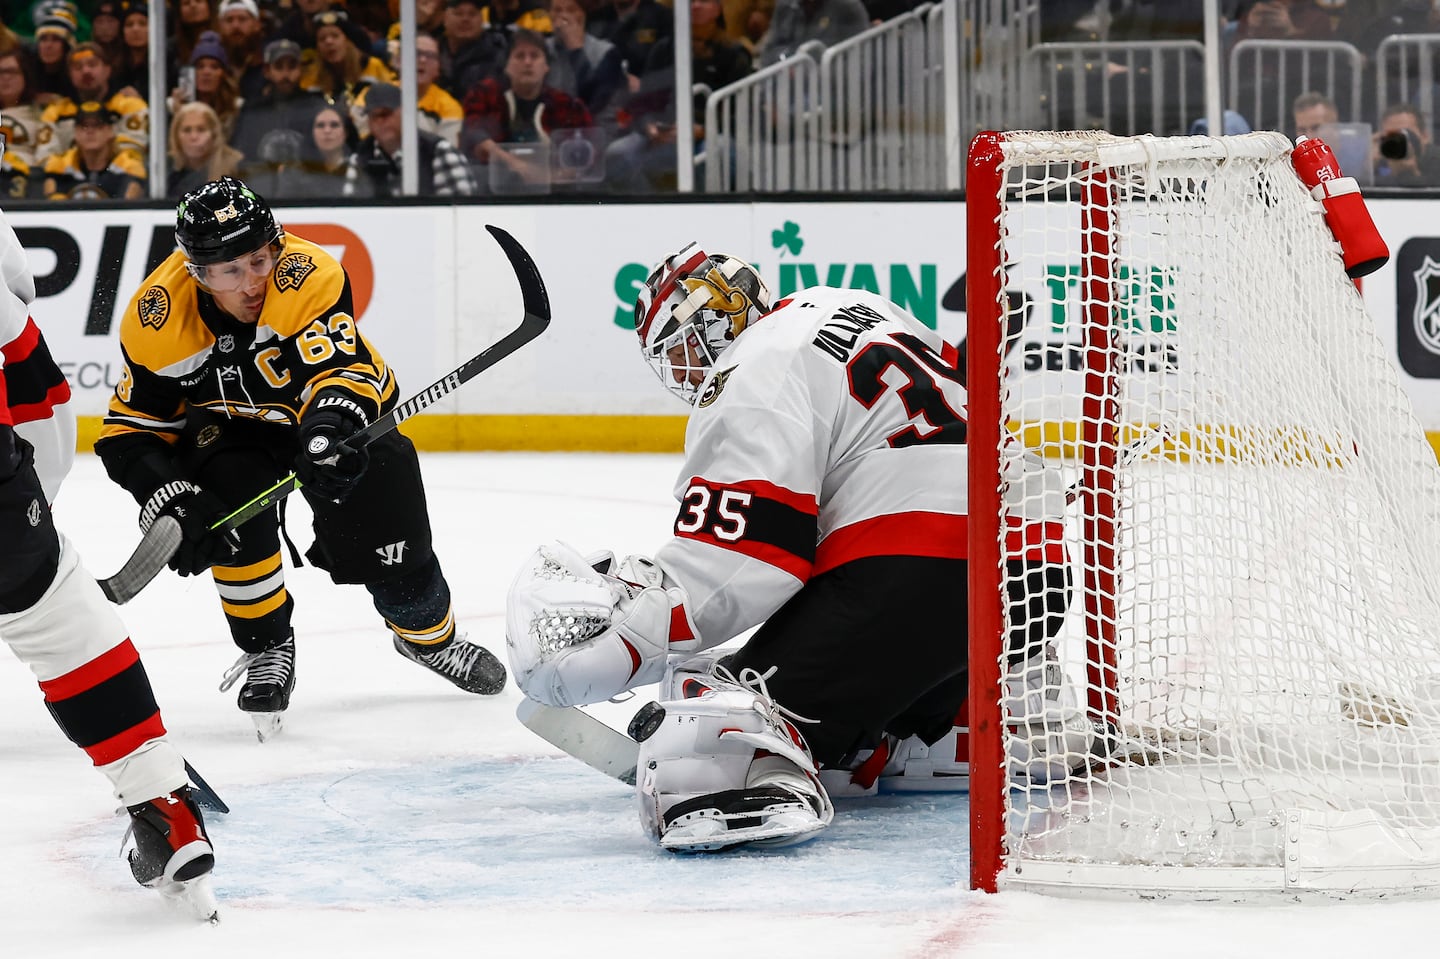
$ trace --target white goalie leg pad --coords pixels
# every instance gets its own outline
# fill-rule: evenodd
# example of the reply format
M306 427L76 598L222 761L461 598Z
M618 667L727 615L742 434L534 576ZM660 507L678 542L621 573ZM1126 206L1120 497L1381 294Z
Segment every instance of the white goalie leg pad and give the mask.
M637 796L643 828L664 848L679 852L720 851L746 845L780 846L805 841L833 821L833 804L818 779L814 763L798 732L766 695L712 676L707 677L710 688L695 698L664 701L665 720L640 746L637 779Z
M1094 745L1094 729L1078 699L1073 686L1065 675L1052 646L1047 643L1043 655L1032 657L1013 669L1006 679L1002 706L1008 731L1006 738L1008 767L1011 775L1042 783L1061 779L1090 761Z
M512 673L520 689L533 700L560 707L605 701L632 687L660 681L669 653L694 651L700 643L685 607L685 593L678 587L661 587L658 568L634 556L619 565L644 575L645 582L634 582L597 572L588 561L563 543L540 546L521 568L507 596L506 645Z

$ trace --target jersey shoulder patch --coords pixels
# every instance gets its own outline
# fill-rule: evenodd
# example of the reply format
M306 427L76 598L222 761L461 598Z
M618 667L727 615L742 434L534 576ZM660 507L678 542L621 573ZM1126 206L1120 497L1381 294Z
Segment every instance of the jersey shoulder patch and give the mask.
M261 322L281 336L296 335L316 318L328 314L339 302L345 287L345 273L339 262L322 247L291 234L287 235L285 251L276 265L271 292L266 301Z
M186 272L184 254L177 250L148 276L132 298L122 319L120 335L126 351L134 362L148 370L159 371L203 349L213 340L213 336L199 317L194 282Z

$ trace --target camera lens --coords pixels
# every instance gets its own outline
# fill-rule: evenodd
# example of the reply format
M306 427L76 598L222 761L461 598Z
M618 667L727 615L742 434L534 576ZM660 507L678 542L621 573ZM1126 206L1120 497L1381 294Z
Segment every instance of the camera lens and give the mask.
M1381 136L1378 144L1381 155L1387 159L1396 160L1403 160L1410 154L1409 140L1404 131L1395 131Z

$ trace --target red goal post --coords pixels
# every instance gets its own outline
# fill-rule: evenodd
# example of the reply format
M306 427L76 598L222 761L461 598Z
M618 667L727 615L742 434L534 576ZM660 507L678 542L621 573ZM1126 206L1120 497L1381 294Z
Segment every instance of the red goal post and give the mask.
M1274 132L1219 138L1116 137L1102 133L982 133L971 145L967 178L967 361L970 524L971 879L973 887L1241 900L1279 895L1388 896L1440 890L1440 469L1320 211L1290 164L1291 142ZM1046 694L1073 696L1095 732L1089 749L1062 757L1066 774L1042 783L1021 768L1049 742L1035 702L1006 692L1005 674L1042 655L1042 638L1054 649ZM1062 528L1073 583L1062 619L1043 622L1017 564L1041 522Z

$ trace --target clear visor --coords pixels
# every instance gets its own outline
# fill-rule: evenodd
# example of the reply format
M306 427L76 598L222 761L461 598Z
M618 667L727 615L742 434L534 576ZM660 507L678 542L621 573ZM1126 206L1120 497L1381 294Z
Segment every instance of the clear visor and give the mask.
M204 287L213 292L223 293L234 292L253 287L257 279L261 281L267 280L274 269L278 258L278 252L274 244L268 244L259 250L231 260L213 264L201 265L187 262L187 268L191 276Z

